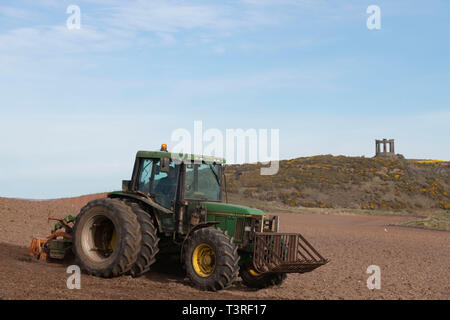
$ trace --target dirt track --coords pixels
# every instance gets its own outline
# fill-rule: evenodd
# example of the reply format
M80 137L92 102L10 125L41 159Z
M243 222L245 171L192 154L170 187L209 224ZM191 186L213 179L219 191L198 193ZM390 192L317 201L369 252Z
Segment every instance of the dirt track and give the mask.
M158 266L146 275L136 279L126 276L113 279L103 279L82 275L81 290L70 290L66 288L67 273L64 265L33 260L27 256L27 248L32 236L47 236L51 226L46 220L49 209L60 216L77 213L83 204L100 195L92 195L78 198L38 202L0 198L0 299L226 299L450 299L450 233L398 227L390 227L385 225L402 221L409 218L401 217L317 215L309 214L280 214L283 232L300 232L325 256L331 259L330 263L310 273L301 275L291 274L281 287L256 291L249 290L239 282L231 289L215 293L199 291L191 287L177 264ZM369 291L366 286L366 268L370 265L378 265L381 269L381 290Z

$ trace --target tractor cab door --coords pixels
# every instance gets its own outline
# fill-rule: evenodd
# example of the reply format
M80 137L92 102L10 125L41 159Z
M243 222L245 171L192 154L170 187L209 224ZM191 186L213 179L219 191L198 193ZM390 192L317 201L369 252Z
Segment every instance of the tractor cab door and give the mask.
M179 165L175 165L171 160L170 165L169 172L165 172L161 171L161 163L159 159L154 166L154 173L150 189L150 195L154 198L156 202L169 209L174 210L175 199L176 195L178 179L179 175Z
M221 176L222 170L220 165L204 163L198 164L190 163L192 164L186 164L184 187L184 199L189 200L212 201L221 201Z
M157 203L174 212L174 207L178 181L179 177L180 166L171 161L170 162L168 173L161 170L161 159L145 159L141 161L141 168L139 172L138 183L138 190L150 195Z

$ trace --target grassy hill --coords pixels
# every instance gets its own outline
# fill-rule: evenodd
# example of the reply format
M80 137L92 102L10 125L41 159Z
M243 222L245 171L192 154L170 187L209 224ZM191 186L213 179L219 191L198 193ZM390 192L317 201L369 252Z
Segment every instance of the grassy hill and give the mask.
M227 178L227 188L230 196L260 202L270 202L294 208L298 207L321 208L345 208L354 209L408 211L427 209L450 209L450 162L440 161L422 161L402 159L372 158L322 155L280 161L280 168L278 174L270 176L260 175L261 164L228 165L225 170Z

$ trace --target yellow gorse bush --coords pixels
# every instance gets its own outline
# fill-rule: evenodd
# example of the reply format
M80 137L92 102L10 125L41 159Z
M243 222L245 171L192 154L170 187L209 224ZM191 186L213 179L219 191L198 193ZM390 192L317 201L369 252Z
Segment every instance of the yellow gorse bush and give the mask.
M450 163L450 161L442 160L418 160L414 162L418 163Z

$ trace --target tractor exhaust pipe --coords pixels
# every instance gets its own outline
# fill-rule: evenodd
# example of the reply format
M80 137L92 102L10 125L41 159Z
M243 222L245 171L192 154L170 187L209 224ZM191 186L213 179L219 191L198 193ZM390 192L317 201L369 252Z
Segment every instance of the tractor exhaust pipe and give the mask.
M176 230L179 235L183 234L183 227L185 210L185 206L184 204L180 206L178 212L176 219Z
M178 209L176 215L175 223L176 231L179 235L183 235L183 229L184 219L187 203L188 202L183 201L184 197L184 188L180 187L185 185L185 174L184 174L186 166L184 162L181 165L181 170L179 188Z

